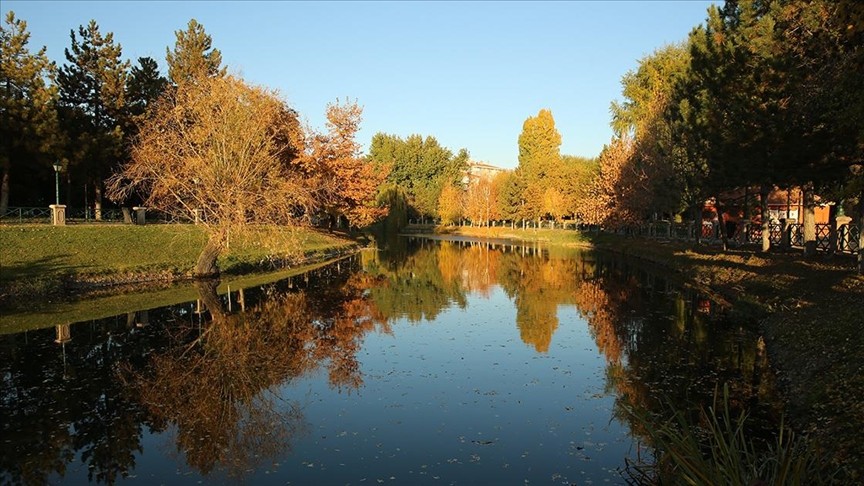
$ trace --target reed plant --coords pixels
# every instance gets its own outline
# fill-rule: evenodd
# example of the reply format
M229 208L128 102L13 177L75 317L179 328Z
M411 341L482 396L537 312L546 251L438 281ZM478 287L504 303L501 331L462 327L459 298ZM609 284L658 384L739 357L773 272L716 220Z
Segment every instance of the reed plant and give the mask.
M700 407L696 424L688 418L688 414L667 402L665 406L673 413L670 419L661 419L644 410L628 408L628 412L647 432L653 452L653 460L629 462L625 472L628 482L633 485L750 486L781 486L842 484L839 470L831 465L827 455L821 449L816 441L794 432L781 419L780 428L772 440L756 439L747 430L748 413L744 411L734 414L730 406L728 384L723 389L722 395L715 390L713 404L707 409Z

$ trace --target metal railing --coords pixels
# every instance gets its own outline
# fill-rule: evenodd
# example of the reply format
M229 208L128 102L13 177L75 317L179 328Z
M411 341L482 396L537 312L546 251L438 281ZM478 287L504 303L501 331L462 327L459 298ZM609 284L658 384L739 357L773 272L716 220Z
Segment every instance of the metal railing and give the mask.
M30 222L38 222L51 223L51 209L46 207L9 207L0 214L0 222L15 222L19 223Z
M75 223L132 223L135 219L135 210L119 208L103 209L97 212L94 208L70 208L66 207L66 222ZM47 207L9 207L0 214L0 224L51 224L52 210ZM173 216L159 211L147 210L146 215L146 224L189 224L194 223L194 214L185 218ZM123 215L125 210L127 214Z
M858 252L860 229L855 224L845 224L833 229L831 224L816 224L816 251L828 252L832 250L838 253L852 254ZM612 231L623 235L663 239L695 240L696 225L692 222L677 223L663 220L634 224ZM772 248L795 248L799 249L804 247L804 224L796 223L787 224L784 232L783 224L774 222L769 224L769 238ZM558 229L586 231L599 231L596 227L573 221L562 223L555 223L550 221L521 220L517 221L494 221L490 226L524 229ZM732 246L756 245L761 243L762 229L760 224L746 223L735 223L733 233L726 239ZM707 244L718 244L723 240L718 221L704 221L700 228L700 239ZM421 224L420 220L408 222L412 224ZM435 221L427 220L426 224L435 224Z
M853 254L859 251L860 228L853 224L843 224L835 229L832 224L815 224L815 246L817 251L825 252L834 251L838 253ZM664 221L650 223L645 223L618 230L618 233L634 236L674 239L694 239L694 223L671 223ZM769 228L769 239L772 247L804 248L804 224L795 223L786 225L785 232L782 223L770 223ZM732 234L726 240L731 244L737 246L761 243L762 229L760 224L738 224ZM711 244L719 244L723 239L717 222L702 222L700 236L702 241Z

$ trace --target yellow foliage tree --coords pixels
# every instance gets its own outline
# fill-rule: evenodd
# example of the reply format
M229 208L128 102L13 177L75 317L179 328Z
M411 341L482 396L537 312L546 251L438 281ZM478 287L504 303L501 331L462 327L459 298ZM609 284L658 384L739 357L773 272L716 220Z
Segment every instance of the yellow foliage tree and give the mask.
M454 224L460 221L463 215L462 196L463 191L450 182L446 182L442 188L441 194L439 198L438 211L442 224Z
M203 215L202 222L209 231L209 239L198 258L195 269L196 276L218 276L217 258L226 244L229 232L242 232L251 223L298 224L301 216L310 214L317 206L321 189L309 175L309 167L302 166L297 160L304 143L296 112L288 108L275 92L248 84L238 77L228 75L223 77L200 77L180 84L167 92L156 104L154 115L143 122L129 161L108 181L109 197L121 201L134 191L143 197L144 205L187 220L197 210Z

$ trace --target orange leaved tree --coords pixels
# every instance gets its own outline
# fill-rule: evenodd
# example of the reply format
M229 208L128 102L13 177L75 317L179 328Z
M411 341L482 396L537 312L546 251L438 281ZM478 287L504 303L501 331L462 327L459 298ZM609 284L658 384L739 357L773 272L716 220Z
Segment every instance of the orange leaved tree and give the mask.
M187 80L165 93L155 106L153 115L142 123L137 141L132 148L131 159L109 181L109 198L123 200L134 192L143 198L145 206L187 220L197 213L210 234L208 240L197 260L195 275L201 277L218 275L217 259L226 244L229 233L241 233L254 223L293 224L311 215L317 205L316 193L298 160L305 142L296 114L271 90L250 85L237 77L229 75L222 77L198 77Z

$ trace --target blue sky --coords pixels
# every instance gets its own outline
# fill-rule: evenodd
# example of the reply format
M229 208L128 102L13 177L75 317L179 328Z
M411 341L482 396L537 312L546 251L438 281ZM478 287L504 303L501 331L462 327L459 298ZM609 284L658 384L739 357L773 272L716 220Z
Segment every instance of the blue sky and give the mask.
M710 2L696 1L416 2L348 2L120 1L2 1L3 16L10 10L29 24L31 52L46 45L50 58L63 65L65 48L70 46L70 31L95 19L103 33L113 32L125 58L154 57L166 75L165 48L175 44L175 30L183 30L194 17L212 37L230 71L243 76L247 81L276 89L314 127L323 128L325 105L338 99L355 98L365 109L359 140L365 147L376 132L430 135L453 151L466 147L474 159L509 168L517 166L519 133L526 118L545 108L551 110L563 139L562 153L594 157L610 139L609 104L621 94L620 78L637 67L639 59L665 44L684 40L691 29L704 21Z

